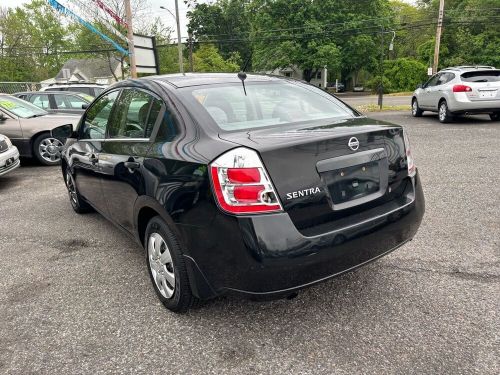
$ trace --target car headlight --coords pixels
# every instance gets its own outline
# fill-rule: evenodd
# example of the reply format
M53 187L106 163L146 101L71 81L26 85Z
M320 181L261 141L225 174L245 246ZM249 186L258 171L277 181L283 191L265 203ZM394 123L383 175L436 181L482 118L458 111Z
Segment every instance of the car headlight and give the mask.
M8 148L12 147L12 143L10 139L8 137L4 136L3 137L4 139L7 144Z

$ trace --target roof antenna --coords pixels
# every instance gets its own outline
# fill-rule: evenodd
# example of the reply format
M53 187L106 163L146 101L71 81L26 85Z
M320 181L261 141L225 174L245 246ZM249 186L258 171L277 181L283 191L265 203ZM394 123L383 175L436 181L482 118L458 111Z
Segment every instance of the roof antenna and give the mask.
M241 80L243 87L245 95L246 96L247 96L245 84L245 82L244 82L247 77L247 75L244 71L240 71L237 76Z

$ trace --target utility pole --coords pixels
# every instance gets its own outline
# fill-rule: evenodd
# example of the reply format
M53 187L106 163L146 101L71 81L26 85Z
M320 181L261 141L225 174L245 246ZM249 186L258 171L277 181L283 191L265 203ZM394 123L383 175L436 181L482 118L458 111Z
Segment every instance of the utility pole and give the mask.
M127 34L129 54L130 68L130 73L132 78L137 78L137 71L136 64L133 32L132 23L132 14L131 9L130 0L124 0L125 6L127 25Z
M439 9L438 20L436 34L435 49L434 53L433 70L433 74L437 73L439 61L440 45L440 41L441 37L443 20L444 16L444 0L440 0Z
M384 68L383 64L384 62L384 27L382 26L380 35L381 37L381 48L380 63L379 61L380 67L379 66L380 72L379 71L380 76L380 82L377 88L378 94L378 104L380 108L380 110L382 110L383 104L383 95L384 87L383 89Z
M179 65L180 73L184 73L183 63L182 48L181 37L180 22L179 13L178 0L175 0L176 22L177 26L178 46L178 51Z
M193 61L193 42L192 33L190 32L188 32L188 38L189 52L189 56L190 72L194 72Z

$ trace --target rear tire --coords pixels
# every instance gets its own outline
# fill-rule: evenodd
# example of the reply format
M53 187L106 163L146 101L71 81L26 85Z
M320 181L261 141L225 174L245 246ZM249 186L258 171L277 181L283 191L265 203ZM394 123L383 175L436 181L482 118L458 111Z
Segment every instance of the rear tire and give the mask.
M500 119L500 112L497 112L493 113L489 115L491 120L494 121L499 121Z
M93 208L86 202L82 198L77 189L75 181L68 167L64 173L64 177L68 191L68 195L70 200L70 203L74 211L79 214L87 213L93 211Z
M144 244L146 256L146 261L151 281L158 297L167 309L177 313L184 313L200 301L192 294L182 250L180 245L175 235L164 221L159 216L155 216L149 222L146 229Z
M439 103L438 114L439 121L442 123L447 123L452 121L453 120L453 116L449 110L447 104L445 100L444 100Z
M418 102L416 98L414 98L412 102L412 113L413 117L421 117L424 111L419 107Z

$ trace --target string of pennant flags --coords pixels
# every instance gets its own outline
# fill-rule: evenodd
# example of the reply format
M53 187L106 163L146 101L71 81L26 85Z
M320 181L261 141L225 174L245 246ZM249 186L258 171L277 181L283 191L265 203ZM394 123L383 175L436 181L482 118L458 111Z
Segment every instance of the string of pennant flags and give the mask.
M114 48L124 55L129 55L129 53L126 49L121 46L108 36L101 32L90 23L82 18L74 12L68 8L61 4L56 0L47 0L49 5L57 11L62 14L71 18L85 27L89 30L97 35L102 39L112 44ZM92 0L103 10L107 13L117 22L122 25L127 26L125 22L100 0ZM107 21L103 22L107 28L111 30L115 35L126 41L126 38Z

